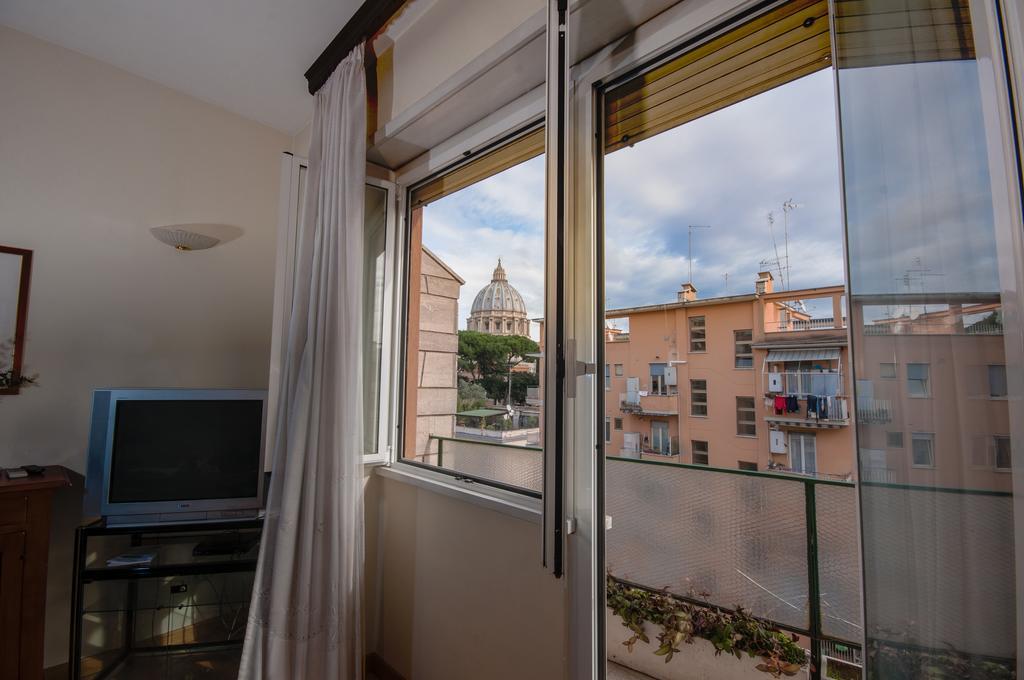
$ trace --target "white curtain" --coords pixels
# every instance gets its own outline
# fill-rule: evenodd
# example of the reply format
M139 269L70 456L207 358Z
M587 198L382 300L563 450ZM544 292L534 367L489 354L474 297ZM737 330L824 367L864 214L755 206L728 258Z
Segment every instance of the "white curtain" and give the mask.
M348 680L362 677L363 504L361 455L363 442L361 329L363 285L363 241L366 127L366 91L362 45L345 58L315 97L304 216L297 226L294 277L276 413L276 434L273 446L273 468L265 524L239 676L241 680Z

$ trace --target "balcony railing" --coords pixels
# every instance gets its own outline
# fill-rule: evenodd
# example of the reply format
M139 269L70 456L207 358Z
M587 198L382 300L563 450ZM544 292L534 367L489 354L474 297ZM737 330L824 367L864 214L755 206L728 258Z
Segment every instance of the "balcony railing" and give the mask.
M857 403L857 422L863 425L876 425L887 424L892 421L892 402L889 400L865 399L858 398Z
M801 396L811 394L821 396L838 396L843 394L843 374L838 372L781 372L783 394Z
M854 484L805 477L623 459L609 457L606 466L606 512L613 522L606 534L607 563L610 574L617 579L657 591L665 590L685 600L731 609L740 606L753 615L814 640L815 649L829 639L856 647L862 635L859 555L857 533L856 490Z
M642 395L638 393L619 393L619 409L624 413L628 413L644 415L678 415L678 394L673 392L665 394L656 394L650 393Z
M827 397L824 416L820 402L826 398L819 396L819 404L816 412L809 412L806 396L799 396L797 404L797 410L778 413L775 408L774 400L770 398L765 402L765 409L767 413L764 417L765 421L786 425L816 428L836 428L850 425L849 400L845 397Z
M819 331L845 329L847 325L847 320L844 316L837 327L835 317L819 317L808 319L799 319L791 318L765 322L765 332L788 332Z

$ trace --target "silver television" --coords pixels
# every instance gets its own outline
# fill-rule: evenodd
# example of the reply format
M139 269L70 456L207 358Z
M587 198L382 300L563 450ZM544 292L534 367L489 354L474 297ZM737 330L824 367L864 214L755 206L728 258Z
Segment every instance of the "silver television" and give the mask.
M94 392L87 468L85 516L101 516L110 524L150 524L233 520L257 516L263 504L266 415L266 390L223 389L101 389Z

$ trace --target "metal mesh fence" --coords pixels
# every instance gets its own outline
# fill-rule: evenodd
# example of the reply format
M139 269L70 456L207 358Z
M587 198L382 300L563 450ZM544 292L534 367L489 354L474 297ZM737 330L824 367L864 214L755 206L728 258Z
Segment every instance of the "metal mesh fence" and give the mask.
M866 596L867 638L1000 658L1014 658L1016 645L1013 500L1009 494L870 484L866 482L861 488L864 523L864 575Z
M423 462L435 465L473 477L497 482L540 493L543 488L543 450L538 448L495 444L448 438L436 437L438 453L424 457Z
M606 511L612 518L612 527L607 534L607 566L613 576L645 586L693 597L730 609L741 606L757 616L799 629L809 629L807 532L804 483L800 480L656 463L611 457L607 459Z
M863 637L860 582L861 566L857 534L857 524L856 487L814 484L818 548L817 552L822 623L822 631L825 635L845 640L858 641Z

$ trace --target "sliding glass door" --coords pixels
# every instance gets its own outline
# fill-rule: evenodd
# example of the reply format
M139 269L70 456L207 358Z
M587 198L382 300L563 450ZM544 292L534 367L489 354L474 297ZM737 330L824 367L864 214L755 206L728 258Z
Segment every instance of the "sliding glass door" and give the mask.
M859 420L857 432L860 459L860 498L864 561L865 640L869 668L875 677L920 677L930 668L958 669L961 677L1011 677L1017 668L1018 569L1015 565L1015 490L1024 416L1021 412L1019 283L1021 275L1019 180L1007 125L1007 87L996 2L927 2L923 12L892 12L890 3L838 0L833 5L842 138L852 336L858 392L868 394L876 416Z
M569 251L568 336L582 365L606 366L601 389L582 389L568 405L568 543L576 640L591 635L595 673L620 678L637 671L658 678L731 676L738 668L817 677L923 678L954 669L959 677L1011 678L1017 670L1020 643L1015 490L1024 416L1020 183L998 1L795 0L788 2L678 3L578 67L574 77Z

